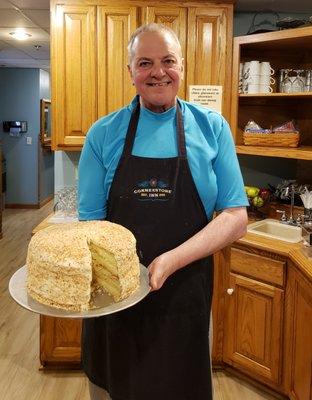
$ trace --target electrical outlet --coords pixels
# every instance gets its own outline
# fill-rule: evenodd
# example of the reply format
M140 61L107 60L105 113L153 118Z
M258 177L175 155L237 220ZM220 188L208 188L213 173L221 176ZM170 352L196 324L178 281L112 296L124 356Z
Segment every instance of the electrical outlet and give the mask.
M32 137L26 137L26 143L27 145L31 145L32 143Z

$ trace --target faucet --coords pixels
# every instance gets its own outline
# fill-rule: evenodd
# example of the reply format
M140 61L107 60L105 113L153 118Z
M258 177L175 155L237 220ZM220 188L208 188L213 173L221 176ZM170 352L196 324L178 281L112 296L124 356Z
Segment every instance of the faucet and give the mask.
M293 214L294 202L295 190L295 186L292 184L285 189L285 192L284 197L288 197L290 194L290 201L291 199L290 208L290 214L288 219L287 220L286 212L282 210L276 210L277 213L282 213L280 221L285 224L299 226L301 221L300 217L295 220Z
M294 185L291 185L290 188L291 206L290 204L290 214L288 222L288 224L292 225L296 224L295 223L293 216L294 199L295 193L295 189ZM288 194L289 192L289 186L288 189Z

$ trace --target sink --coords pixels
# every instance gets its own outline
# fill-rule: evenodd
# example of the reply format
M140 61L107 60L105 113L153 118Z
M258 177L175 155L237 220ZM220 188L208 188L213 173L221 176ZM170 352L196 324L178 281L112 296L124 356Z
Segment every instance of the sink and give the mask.
M247 228L247 232L270 238L276 239L284 241L294 243L299 243L302 239L302 231L301 227L299 227L283 224L277 220L271 219L266 219L249 224Z

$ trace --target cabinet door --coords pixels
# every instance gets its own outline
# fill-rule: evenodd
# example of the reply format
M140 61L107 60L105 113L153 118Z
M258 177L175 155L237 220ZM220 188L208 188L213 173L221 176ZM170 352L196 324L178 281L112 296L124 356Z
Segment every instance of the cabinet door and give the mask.
M232 33L232 27L231 6L225 7L204 7L196 8L190 7L188 10L188 33L187 62L187 70L186 79L187 87L190 85L223 85L222 114L227 118L229 117L230 85L231 61L232 41L231 37ZM225 92L225 83L227 90Z
M186 25L187 17L187 9L182 7L173 6L163 7L161 6L153 7L148 6L142 10L143 18L143 22L148 23L152 22L159 23L165 25L169 27L175 32L179 39L181 46L183 58L185 59L184 64L184 79L180 87L178 94L179 98L185 99L186 93L186 86L185 79L187 66L186 59L187 54L186 43L186 39L187 29Z
M97 116L96 85L96 62L95 7L91 6L71 6L57 5L52 12L52 31L51 35L52 41L52 52L51 56L52 64L52 106L53 110L52 127L52 141L53 149L66 148L70 150L83 144L85 135L91 124L95 121Z
M99 6L98 9L98 118L122 107L129 103L135 95L135 90L132 85L129 73L127 68L128 60L127 45L131 34L136 28L138 24L137 17L137 7L111 7Z
M228 290L227 305L224 351L224 361L254 377L264 378L268 382L279 383L281 370L281 331L283 312L282 302L283 298L283 291L270 285L232 273L230 275L230 289Z
M312 309L312 284L305 279L295 268L291 267L289 269L286 302L286 312L285 357L285 367L286 371L285 378L285 383L289 397L293 400L308 400L312 399Z
M81 359L81 351L80 347L81 339L81 320L75 319L53 318L55 317L40 316L40 359L42 367L51 367L55 366L62 367L79 367Z

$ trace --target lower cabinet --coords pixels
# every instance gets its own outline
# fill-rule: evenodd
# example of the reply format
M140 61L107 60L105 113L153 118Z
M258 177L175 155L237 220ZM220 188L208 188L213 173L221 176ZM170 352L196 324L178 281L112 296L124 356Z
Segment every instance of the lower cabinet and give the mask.
M277 390L280 388L282 375L282 339L284 311L284 289L286 270L286 262L282 259L273 259L266 255L253 254L243 250L231 248L229 267L229 283L227 291L224 336L223 358L224 362Z
M53 367L64 368L79 368L81 361L81 331L82 321L78 319L69 319L49 317L40 315L40 360L42 367L53 368Z
M287 292L285 312L286 323L285 328L285 384L290 400L312 400L312 285L303 274L302 275L290 261L288 271L288 277Z

